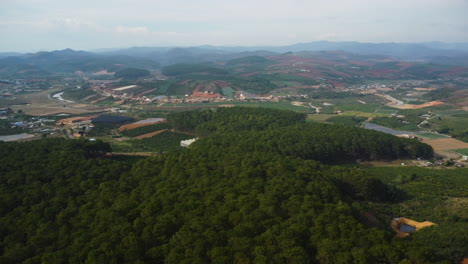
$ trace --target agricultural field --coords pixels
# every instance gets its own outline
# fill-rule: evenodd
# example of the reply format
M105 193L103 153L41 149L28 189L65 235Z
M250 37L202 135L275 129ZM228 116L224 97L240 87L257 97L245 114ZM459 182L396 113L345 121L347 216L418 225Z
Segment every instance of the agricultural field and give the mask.
M308 114L307 117L307 121L325 122L330 118L334 117L337 115L329 114Z
M446 138L449 136L439 134L431 133L420 133L416 134L416 136L421 137L428 139L437 139Z
M12 101L13 105L6 101L3 107L9 107L13 110L17 112L19 110L26 114L34 116L44 116L51 115L64 112L72 114L77 114L94 112L101 111L103 108L99 106L81 103L73 102L64 102L57 99L52 99L51 95L61 91L59 90L53 89L51 90L46 90L38 92L21 94L16 95L16 99Z
M459 153L457 154L468 156L468 148L464 148L460 149L456 149L452 150L454 152Z
M440 139L423 139L423 141L422 142L432 146L435 152L444 156L455 159L459 157L455 150L468 148L468 143L463 142L459 140L452 138L442 138Z

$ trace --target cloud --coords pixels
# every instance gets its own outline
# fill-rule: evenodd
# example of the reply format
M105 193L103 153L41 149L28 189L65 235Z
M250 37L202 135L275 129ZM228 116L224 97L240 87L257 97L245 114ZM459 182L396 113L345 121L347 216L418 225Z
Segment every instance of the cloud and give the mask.
M88 47L93 44L97 48L112 45L188 45L207 44L230 45L276 45L319 40L349 40L375 42L394 41L428 41L432 40L453 41L468 41L466 30L468 26L468 18L465 13L468 8L468 0L314 0L238 0L234 1L202 0L193 1L185 0L99 0L64 1L60 0L0 0L2 3L0 11L0 34L8 36L8 40L0 41L0 50L12 50L20 46L32 45L39 42L26 41L22 35L31 36L41 40L43 47L58 45L70 45Z
M140 27L130 27L122 26L118 26L115 28L115 32L117 33L132 34L144 34L146 35L150 33L150 32L147 27L144 26Z

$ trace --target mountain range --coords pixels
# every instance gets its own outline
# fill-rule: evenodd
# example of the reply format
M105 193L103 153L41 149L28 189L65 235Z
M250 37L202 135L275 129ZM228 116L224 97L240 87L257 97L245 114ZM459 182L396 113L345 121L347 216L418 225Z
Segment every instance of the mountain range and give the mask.
M468 66L468 43L447 43L439 42L417 43L373 43L317 41L319 42L300 43L287 46L262 46L244 47L210 46L209 45L192 47L134 47L123 49L104 49L92 51L78 51L67 49L48 52L44 51L35 53L16 53L10 52L0 53L0 77L46 75L54 73L79 71L90 72L106 69L113 71L128 67L154 69L161 66L182 63L206 63L221 62L248 56L259 56L268 57L290 52L320 54L320 51L341 51L361 56L384 56L398 60L457 66Z

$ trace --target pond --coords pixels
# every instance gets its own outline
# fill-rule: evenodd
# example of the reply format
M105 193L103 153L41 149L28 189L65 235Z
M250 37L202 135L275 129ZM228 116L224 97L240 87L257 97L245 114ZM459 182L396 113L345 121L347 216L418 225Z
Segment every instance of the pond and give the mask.
M414 226L412 226L406 224L402 224L401 226L400 224L399 230L406 233L411 233L417 230L416 229Z
M365 123L364 128L379 131L385 133L394 135L409 134L414 134L415 132L402 131L396 130L382 126L371 123Z

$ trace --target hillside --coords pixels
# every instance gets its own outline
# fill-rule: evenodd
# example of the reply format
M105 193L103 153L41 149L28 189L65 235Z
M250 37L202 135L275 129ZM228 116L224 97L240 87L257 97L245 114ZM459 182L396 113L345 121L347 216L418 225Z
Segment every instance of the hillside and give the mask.
M47 52L41 52L0 58L0 76L9 77L22 77L41 76L46 73L50 74L63 73L72 73L76 71L91 72L103 70L108 70L113 71L127 67L131 67L154 68L158 66L157 62L146 59L121 55L115 56L107 56L84 51L76 51L69 49L61 50ZM30 69L35 69L32 73Z
M321 125L303 126L304 116L298 113L250 108L234 108L178 113L168 117L170 123L180 129L198 131L202 137L187 149L147 158L128 158L104 155L111 150L108 144L98 141L52 139L20 143L0 143L0 185L1 191L0 246L2 263L34 263L38 262L71 263L93 262L98 263L366 263L433 263L439 261L457 262L468 253L463 245L467 240L466 215L449 210L447 219L439 217L440 209L425 212L425 217L434 217L439 225L407 239L396 238L387 223L406 203L423 201L426 195L417 188L424 171L415 171L418 176L400 178L399 184L405 183L403 190L392 184L391 176L396 173L407 175L414 171L370 171L359 168L326 165L300 153L309 148L307 144L321 145L325 142L340 145L351 131L365 132L358 128ZM294 151L282 148L282 140L288 141L291 135L279 133L283 130L300 131L310 136L321 135L327 129L343 131L326 139L297 137ZM375 138L365 136L353 145L372 151L379 151L378 146L369 143L396 140L409 147L414 141L397 139L377 132L370 132ZM443 192L446 196L464 198L467 194L458 188L451 190L434 182L431 193ZM324 149L315 148L320 154L333 156L343 151L330 146ZM409 148L402 148L402 153L410 154L414 149L426 147L422 144ZM449 175L460 184L466 182L455 172ZM439 249L448 238L450 243L443 251ZM411 217L418 217L416 210Z

